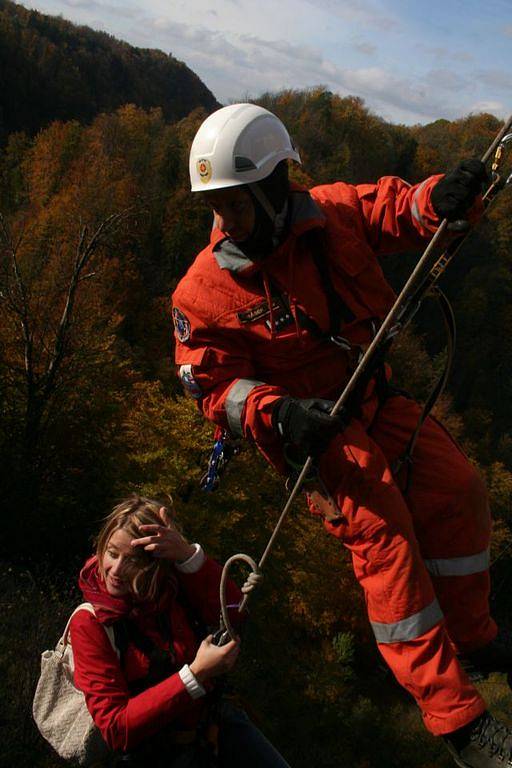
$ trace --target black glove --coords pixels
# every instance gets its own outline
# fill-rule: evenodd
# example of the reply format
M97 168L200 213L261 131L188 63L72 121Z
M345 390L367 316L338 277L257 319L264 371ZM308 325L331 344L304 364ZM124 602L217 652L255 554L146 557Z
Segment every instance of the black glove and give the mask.
M451 222L464 218L466 213L481 192L482 184L489 179L485 165L478 159L463 160L459 165L436 184L431 193L431 202L437 216L441 219L447 219Z
M329 416L334 405L333 401L321 399L297 399L290 397L285 397L277 401L273 409L272 422L274 428L282 438L285 443L289 443L300 449L301 456L318 456L326 450L334 436L343 430L347 426L348 420L344 415Z

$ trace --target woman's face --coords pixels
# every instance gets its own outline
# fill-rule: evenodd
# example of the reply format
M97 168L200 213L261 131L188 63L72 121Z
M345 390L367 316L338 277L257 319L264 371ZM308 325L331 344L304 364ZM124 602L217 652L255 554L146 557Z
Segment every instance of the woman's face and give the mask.
M132 535L131 537L126 530L118 529L112 535L109 540L103 557L102 566L105 576L105 582L108 593L114 597L120 597L128 594L131 590L131 586L126 575L127 573L126 568L129 563L133 561L133 549L131 546Z

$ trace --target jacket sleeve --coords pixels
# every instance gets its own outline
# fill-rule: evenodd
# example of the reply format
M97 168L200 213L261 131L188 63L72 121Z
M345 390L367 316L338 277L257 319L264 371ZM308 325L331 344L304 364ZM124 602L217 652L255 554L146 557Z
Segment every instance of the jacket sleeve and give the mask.
M420 240L430 239L435 232L440 222L430 203L431 190L442 176L431 176L419 184L412 186L399 177L382 177L375 185L360 185L356 188L365 225L368 241L376 253L383 254L397 250L397 245L401 248L417 247Z
M355 189L364 225L367 240L376 254L381 255L416 248L432 237L439 225L440 221L431 204L431 193L436 184L442 179L444 175L434 175L415 185L411 185L400 178L389 176L381 178L376 184L357 185ZM483 205L479 197L467 215L471 221L477 220L483 211Z
M102 626L94 616L81 610L71 620L71 640L75 667L74 678L76 687L83 691L88 710L110 749L128 751L144 740L156 734L160 729L196 705L177 672L165 680L135 696L131 696L116 654Z
M266 456L268 450L273 453L280 443L272 430L271 416L274 403L288 392L282 388L269 384L256 378L249 347L239 331L223 327L215 322L202 319L185 291L178 290L173 297L173 316L178 311L180 317L186 320L187 328L185 333L180 333L175 325L176 346L175 357L180 379L184 387L196 400L200 409L207 418L222 428L227 429L236 437L245 437L254 441Z
M203 565L196 571L191 573L177 572L178 579L187 601L204 624L211 627L218 626L220 611L220 601L219 590L222 571L222 567L214 560L206 555ZM232 580L228 580L226 592L227 604L231 608L230 617L235 625L240 625L242 619L237 609L242 599L242 593Z

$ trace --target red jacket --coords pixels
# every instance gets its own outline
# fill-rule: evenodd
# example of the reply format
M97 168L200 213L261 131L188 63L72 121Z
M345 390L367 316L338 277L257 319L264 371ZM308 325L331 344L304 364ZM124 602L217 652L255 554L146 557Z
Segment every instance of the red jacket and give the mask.
M319 229L323 234L331 281L352 319L343 326L342 335L355 345L363 345L372 339L371 320L384 318L396 296L384 277L376 257L393 252L418 249L435 232L439 222L430 204L430 191L440 178L434 175L415 187L396 177L384 177L376 184L353 186L341 183L317 187L308 192L294 187L290 195L291 228L284 242L264 262L251 263L220 230L213 230L210 245L200 253L173 294L173 315L176 339L176 359L184 387L196 398L205 416L236 435L252 438L264 454L279 468L283 469L280 444L271 427L272 404L281 396L338 398L354 358L299 325L300 311L312 318L323 331L328 331L329 317L324 286L312 255L308 233ZM271 294L273 286L285 297L291 312L284 310Z
M71 641L75 665L75 685L84 692L87 706L95 723L101 732L108 746L113 750L128 751L172 722L181 729L190 729L197 725L205 705L205 697L193 700L177 672L161 682L136 695L130 695L129 683L145 677L149 667L149 660L134 644L129 644L125 655L123 669L99 620L88 611L79 611L71 620ZM171 595L166 604L177 670L193 661L201 639L196 637L182 603L186 602L205 625L217 626L219 618L219 590L221 566L208 557L199 571L187 574L175 572L183 600L179 602ZM142 608L131 616L142 631L160 648L169 648L168 643L159 632L155 611ZM239 604L241 597L235 585L231 582L228 587L228 603Z

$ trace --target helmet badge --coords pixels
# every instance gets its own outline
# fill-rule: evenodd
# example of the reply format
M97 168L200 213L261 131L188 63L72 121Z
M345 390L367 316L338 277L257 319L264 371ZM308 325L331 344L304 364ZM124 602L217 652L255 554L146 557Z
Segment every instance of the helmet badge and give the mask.
M207 159L199 159L196 164L198 173L202 183L208 183L212 176L212 169L210 161Z

